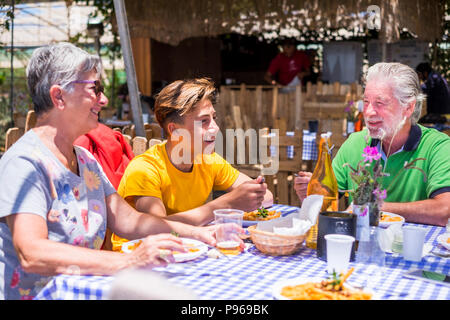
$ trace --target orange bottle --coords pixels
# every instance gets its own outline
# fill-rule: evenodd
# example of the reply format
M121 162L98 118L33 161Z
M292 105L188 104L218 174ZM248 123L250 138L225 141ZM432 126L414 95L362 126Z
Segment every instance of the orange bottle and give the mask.
M357 116L357 121L355 123L354 128L354 132L358 132L362 130L363 126L363 116L362 112L359 112Z
M324 196L321 212L328 211L338 211L338 187L335 175L332 166L330 151L331 145L330 139L331 133L322 133L319 145L319 150L318 159L310 181L307 188L307 196L315 194L322 195ZM313 249L317 249L318 218L316 223L310 230L307 236L306 242L306 246Z

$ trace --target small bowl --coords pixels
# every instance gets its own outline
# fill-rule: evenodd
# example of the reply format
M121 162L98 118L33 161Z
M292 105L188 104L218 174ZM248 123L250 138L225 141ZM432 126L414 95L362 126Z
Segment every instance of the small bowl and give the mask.
M297 236L281 235L270 232L263 231L256 229L256 224L247 228L250 233L250 237L252 241L255 245L258 250L265 254L277 256L284 255L288 255L292 254L296 252L301 248L303 243L306 239L307 233Z

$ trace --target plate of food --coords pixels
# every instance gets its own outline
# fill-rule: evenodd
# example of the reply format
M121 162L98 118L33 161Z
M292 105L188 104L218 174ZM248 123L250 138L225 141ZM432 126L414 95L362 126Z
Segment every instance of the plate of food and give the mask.
M439 235L437 238L438 243L444 247L448 250L450 250L450 233L446 233Z
M389 225L398 224L403 225L403 224L405 221L404 217L401 216L397 214L388 212L381 211L380 213L380 217L379 226L385 228L391 226Z
M306 277L287 279L275 283L272 289L272 294L275 299L282 300L371 300L374 295L370 292L356 289L349 285L344 283L345 281L353 270L351 270L345 275L334 275L328 279L323 279L315 277L308 278Z
M179 238L182 239L183 245L186 248L187 252L183 253L184 252L173 251L172 253L176 262L182 262L196 259L208 251L208 246L204 243L200 241L192 239L186 238ZM142 243L143 239L137 239L122 244L122 252L126 253L130 253L133 251Z
M261 221L265 221L274 219L278 218L282 215L280 211L272 210L262 207L258 209L250 212L244 212L243 219L243 227L247 227L253 225L254 225Z

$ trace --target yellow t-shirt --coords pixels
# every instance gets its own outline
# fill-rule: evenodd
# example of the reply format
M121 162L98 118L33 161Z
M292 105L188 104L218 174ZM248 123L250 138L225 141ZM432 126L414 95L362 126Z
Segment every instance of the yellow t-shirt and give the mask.
M203 155L203 162L194 164L191 172L183 172L174 167L168 157L165 147L166 143L161 143L150 148L144 153L136 157L129 163L121 180L118 190L118 194L122 196L128 203L134 207L133 196L152 196L161 199L165 207L167 215L185 211L201 206L205 203L212 190L225 190L232 186L240 172L234 168L224 159L216 153L209 155ZM114 251L120 251L122 243L129 241L113 234L111 239Z

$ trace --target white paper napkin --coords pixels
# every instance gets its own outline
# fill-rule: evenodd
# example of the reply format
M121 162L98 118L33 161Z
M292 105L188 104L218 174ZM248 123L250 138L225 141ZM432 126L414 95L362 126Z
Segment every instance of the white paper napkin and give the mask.
M292 227L273 227L273 232L276 234L294 236L302 235L306 233L310 228L312 225L310 221L308 220L301 220L296 218L292 218Z
M301 209L299 214L300 218L306 218L310 221L312 225L315 225L323 203L323 195L311 195L304 199L302 203Z

